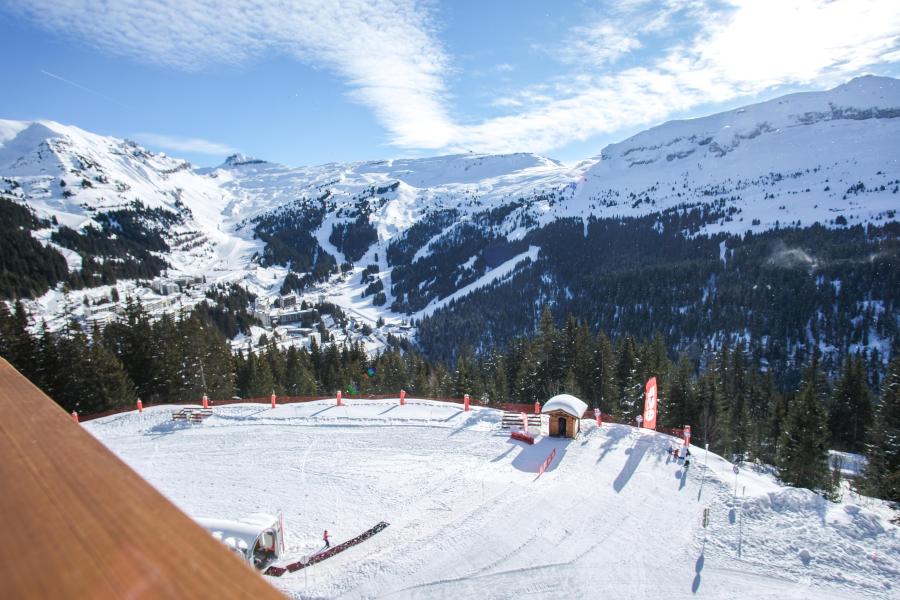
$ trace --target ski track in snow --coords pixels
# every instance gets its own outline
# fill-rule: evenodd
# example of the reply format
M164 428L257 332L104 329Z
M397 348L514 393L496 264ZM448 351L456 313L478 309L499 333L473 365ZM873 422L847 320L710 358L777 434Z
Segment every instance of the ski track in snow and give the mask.
M457 405L413 399L401 408L396 400L348 401L340 408L328 401L264 408L257 404L216 407L214 416L198 424L173 424L170 407L156 407L88 422L83 426L193 517L238 518L252 512L285 512L287 563L318 549L322 530L327 528L339 544L384 519L391 526L366 542L297 574L271 579L271 583L293 598L516 598L520 597L713 598L894 598L900 585L900 535L882 502L864 498L830 504L808 491L781 487L768 475L744 468L738 478L738 504L734 505L734 476L729 462L692 446L693 462L687 472L666 454L673 438L621 425L596 426L586 419L580 438L570 441L541 437L533 447L511 441L499 426L500 412L478 407L466 415ZM537 478L537 467L554 447L558 453L549 470ZM710 506L710 528L702 528L702 512Z

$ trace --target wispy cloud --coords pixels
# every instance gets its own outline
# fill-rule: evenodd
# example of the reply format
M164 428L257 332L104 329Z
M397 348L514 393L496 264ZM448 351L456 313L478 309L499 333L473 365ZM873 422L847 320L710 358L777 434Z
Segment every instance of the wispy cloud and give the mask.
M446 87L451 64L432 16L433 6L410 0L309 0L299 3L282 0L161 0L151 5L143 0L8 0L13 9L47 28L68 33L109 52L187 70L223 63L245 64L265 54L284 54L336 73L345 80L350 98L370 108L388 132L389 142L403 148L433 150L467 148L485 152L549 151L571 142L655 123L696 107L758 94L776 86L831 85L884 63L900 61L900 14L893 0L621 0L596 9L561 40L541 46L560 62L560 76L511 92L491 102L508 113L473 124L472 116L450 117L451 90Z
M153 133L137 133L133 135L136 140L146 144L173 151L217 156L227 155L235 153L238 150L228 145L199 138L189 138Z
M609 64L626 52L638 48L640 42L625 41L625 48L609 46L609 35L615 35L607 22L599 20L597 35L583 37L583 61L563 52L559 56L561 63L578 63L578 70L559 77L550 87L545 84L517 92L495 104L517 108L517 112L458 129L457 136L461 146L488 152L520 150L547 151L567 143L662 121L675 113L701 106L758 94L779 85L829 85L841 82L874 66L900 60L900 14L894 2L879 0L736 0L725 1L670 0L659 11L639 15L644 27L634 27L635 35L657 35L667 39L667 30L688 25L695 28L694 33L663 46L657 55L646 56L639 66L615 69ZM628 22L629 14L620 6L619 23ZM642 1L636 0L630 8L647 8ZM581 25L569 33L583 33ZM593 62L595 69L584 68Z
M391 142L404 147L441 148L453 142L454 128L445 106L446 89L444 75L449 65L428 9L413 0L307 0L298 3L287 0L161 0L152 3L145 0L10 0L7 7L48 29L65 32L109 53L129 56L138 60L192 71L221 63L245 64L264 54L285 54L319 67L332 69L346 81L351 98L371 108L390 133Z
M573 27L567 39L557 51L557 56L563 63L601 67L616 60L634 50L641 47L641 42L637 36L630 34L617 23L609 22L601 22L592 24Z

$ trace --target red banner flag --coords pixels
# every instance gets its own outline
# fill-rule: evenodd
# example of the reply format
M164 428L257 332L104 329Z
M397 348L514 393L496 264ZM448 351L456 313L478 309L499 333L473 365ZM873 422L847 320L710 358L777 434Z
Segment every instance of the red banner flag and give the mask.
M656 429L656 420L658 409L657 387L656 378L654 377L647 381L645 392L645 402L642 426L645 428Z

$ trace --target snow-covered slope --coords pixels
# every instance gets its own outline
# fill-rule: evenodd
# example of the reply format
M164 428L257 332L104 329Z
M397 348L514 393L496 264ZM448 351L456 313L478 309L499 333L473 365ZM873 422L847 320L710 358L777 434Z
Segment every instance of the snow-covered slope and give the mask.
M195 169L185 161L149 152L133 143L50 122L0 121L0 195L32 206L39 215L75 229L91 225L96 214L126 208L136 203L180 215L182 223L167 229L169 275L205 278L208 283L239 281L257 295L277 296L291 261L258 263L266 248L255 230L260 220L281 214L307 214L313 208L324 212L314 223L312 255L330 253L338 266L348 260L354 265L304 290L304 300L326 299L343 307L357 321L373 326L380 317L393 326L410 317L420 318L453 300L526 269L541 254L538 245L514 245L530 232L557 219L645 215L677 207L712 206L722 215L700 231L759 232L783 225L822 223L829 226L896 220L900 176L900 80L864 76L830 91L792 95L703 118L665 123L603 150L600 158L569 166L531 154L492 156L470 154L292 168L237 154L217 168ZM371 238L355 249L333 243L335 232L360 224L371 230ZM407 278L395 291L397 263L388 259L390 247L403 247L401 267L436 263ZM65 312L59 289L42 299L37 308L50 317ZM364 291L374 279L383 283L383 304ZM497 260L484 260L486 252L506 243L508 247ZM61 249L74 270L81 258L69 249ZM127 282L118 285L127 293L151 294ZM34 235L49 244L51 229ZM443 280L429 275L431 268L447 274Z
M50 121L26 122L0 121L0 171L6 183L17 183L7 193L24 201L43 218L55 217L58 222L77 230L94 223L92 217L98 213L131 208L136 201L149 209L161 209L184 216L185 223L167 232L173 250L166 258L176 271L202 273L245 268L259 244L235 234L224 208L228 197L213 180L195 173L191 164L183 160L149 152L132 142L98 135ZM189 238L191 249L183 251L178 247Z
M604 148L601 161L589 169L572 202L561 212L583 211L633 215L699 201L710 203L721 198L739 210L734 219L708 229L739 232L770 229L777 223L828 224L841 214L851 223L875 221L900 205L895 190L900 180L900 80L869 76L858 78L827 92L799 93L707 117L666 123Z
M808 491L782 487L769 475L742 468L736 477L729 462L694 446L691 467L674 463L667 452L674 438L622 425L584 423L579 439L540 438L533 447L513 441L499 427L501 412L479 407L465 414L459 405L415 399L400 407L396 400L349 400L340 408L332 400L285 406L237 405L216 408L214 416L199 424L175 424L168 406L86 422L85 427L189 515L236 519L253 512L284 512L288 563L320 550L323 529L339 544L383 520L391 526L366 542L303 571L270 581L295 598L487 598L692 598L894 598L900 583L900 529L887 521L890 513L879 501L847 495L841 503L830 503ZM548 471L538 477L538 467L554 448L557 454ZM709 527L702 526L704 508L709 508Z

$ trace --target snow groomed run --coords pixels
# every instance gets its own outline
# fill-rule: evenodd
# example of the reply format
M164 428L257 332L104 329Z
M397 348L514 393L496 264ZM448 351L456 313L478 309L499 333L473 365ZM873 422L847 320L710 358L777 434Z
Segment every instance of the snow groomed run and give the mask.
M171 420L176 407L156 406L80 424L188 514L233 519L259 512L284 515L285 550L277 565L293 564L320 551L325 528L337 539L348 539L384 520L390 527L299 572L264 578L291 598L476 598L484 600L515 598L750 598L754 600L866 598L894 599L900 589L900 534L883 502L846 493L841 503L832 503L806 490L782 487L765 469L741 468L737 477L730 462L692 445L690 470L673 460L669 452L676 438L661 433L586 419L576 440L538 436L532 446L510 438L510 430L502 428L502 411L474 405L469 413L459 403L392 398L374 400L344 399L342 407L333 399L286 405L235 404L215 407L212 416L195 423ZM555 450L555 457L538 478L541 468Z
M279 577L288 572L294 572L318 563L364 541L388 527L388 523L382 521L362 534L340 544L306 558L300 560L283 566L272 565L266 569L265 575Z

